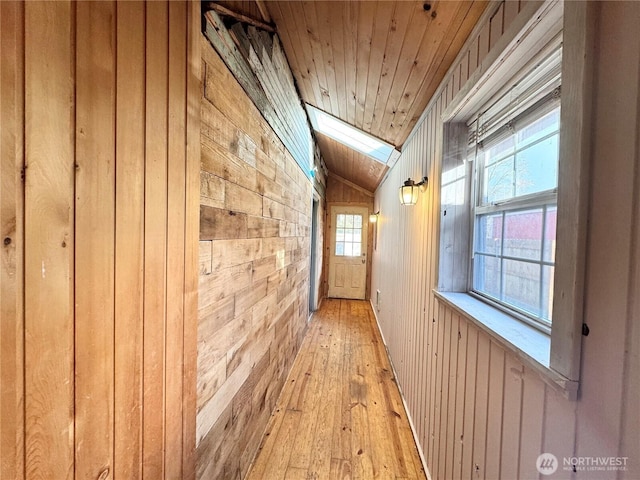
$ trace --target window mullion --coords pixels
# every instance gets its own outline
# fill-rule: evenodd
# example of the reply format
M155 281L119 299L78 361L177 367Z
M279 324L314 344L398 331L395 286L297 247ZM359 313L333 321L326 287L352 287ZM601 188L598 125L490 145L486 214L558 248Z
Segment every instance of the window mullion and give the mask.
M539 309L538 314L539 318L543 318L543 293L544 269L545 267L543 263L544 262L545 244L546 231L547 215L547 205L543 205L542 226L542 232L540 254L539 291Z
M504 210L502 213L501 230L500 256L500 300L504 302L504 277L505 273L504 264L504 240L505 226L506 218Z

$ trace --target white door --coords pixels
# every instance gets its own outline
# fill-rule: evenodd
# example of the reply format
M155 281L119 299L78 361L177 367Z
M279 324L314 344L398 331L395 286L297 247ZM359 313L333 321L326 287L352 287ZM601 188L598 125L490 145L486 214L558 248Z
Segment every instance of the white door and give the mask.
M329 266L329 287L328 296L336 298L365 299L367 262L367 249L368 209L364 207L347 207L333 206L331 210L331 240Z

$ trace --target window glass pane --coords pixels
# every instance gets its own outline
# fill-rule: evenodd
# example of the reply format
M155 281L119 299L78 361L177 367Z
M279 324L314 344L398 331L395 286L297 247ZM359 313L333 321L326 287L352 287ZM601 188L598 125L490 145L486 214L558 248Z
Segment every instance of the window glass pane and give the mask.
M353 243L345 243L344 250L344 255L347 256L353 256Z
M513 197L513 156L502 161L487 167L484 172L484 186L483 191L484 193L482 201L483 204L489 204Z
M553 304L554 275L554 267L550 266L543 266L542 293L542 310L541 314L542 318L550 322L552 318Z
M343 247L345 246L344 242L336 242L336 255L339 256L343 256L345 248Z
M499 255L501 252L501 246L503 215L501 213L497 214L484 215L478 218L476 230L476 240L475 251L480 252Z
M503 279L504 291L503 300L519 308L535 315L539 315L540 275L540 265L531 263L505 259L503 262Z
M486 150L485 157L485 164L489 165L498 161L513 153L515 148L515 138L512 134L509 137L490 147Z
M361 254L361 244L359 243L354 243L353 246L353 256L360 256Z
M504 240L503 255L505 256L537 260L541 260L541 248L543 213L542 208L533 210L510 212L506 212L505 217Z
M344 227L345 225L345 215L343 214L338 214L337 217L337 227Z
M517 133L518 148L521 148L559 130L560 113L560 109L558 108L528 125L520 129Z
M353 230L353 242L357 242L360 243L361 241L362 230L359 228L357 228Z
M516 196L524 195L553 189L557 187L558 163L558 134L534 144L521 151L516 154Z
M338 228L336 231L336 241L344 241L345 239L345 230L342 228Z
M362 226L362 216L360 215L354 215L354 227L359 228L363 227Z
M543 260L549 262L555 262L556 231L557 215L557 206L549 206L547 208L545 224L544 253Z
M353 226L354 215L345 215L345 227L350 228L354 227Z
M351 229L346 229L345 232L345 241L352 242L353 240L353 230Z
M495 257L476 254L474 258L474 288L479 291L495 298L499 300L500 296L501 259Z

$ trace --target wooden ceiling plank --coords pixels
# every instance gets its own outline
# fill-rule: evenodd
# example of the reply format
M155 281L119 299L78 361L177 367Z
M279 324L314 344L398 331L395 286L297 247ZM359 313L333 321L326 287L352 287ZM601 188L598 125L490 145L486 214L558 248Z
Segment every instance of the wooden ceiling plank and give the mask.
M332 139L321 134L317 135L318 143L330 173L338 175L370 191L375 191L385 174L387 169L385 165Z
M370 197L374 196L373 192L362 187L334 173L330 172L329 175L332 178L358 191Z
M457 4L455 9L446 9L438 14L438 19L446 14L442 27L435 30L422 50L421 61L428 66L420 71L413 70L411 74L397 112L392 122L395 133L395 141L402 143L415 124L421 113L415 111L422 105L422 109L435 90L436 84L432 91L430 87L435 77L444 64L444 71L438 78L439 84L466 38L459 38L460 28L472 4L471 2L462 2ZM432 47L433 38L441 38L436 50Z
M293 48L294 44L291 38L289 25L283 21L283 15L280 9L280 2L269 2L269 15L278 27L277 32L283 47L287 60L295 79L301 96L305 98L313 92L309 78L306 72L301 67L301 63L299 58L297 49Z
M346 72L348 68L352 70L353 66L345 64L345 45L342 21L335 21L336 9L337 7L340 11L337 12L341 19L345 8L345 2L341 2L328 11L333 13L335 19L331 23L331 43L334 51L333 56L335 69L337 94L339 117L346 120L348 113L348 92L346 80Z
M321 109L325 109L313 55L306 31L306 25L302 11L298 2L288 2L284 1L278 3L284 18L284 22L290 27L290 33L293 49L299 51L300 68L304 70L309 78L312 90L304 100L309 103Z
M357 65L356 68L356 109L355 126L360 129L363 129L364 117L364 112L366 100L366 93L370 58L374 19L378 2L359 2L358 37L356 56Z
M433 95L473 29L477 20L485 9L487 2L467 2L468 6L450 27L451 41L442 40L437 57L438 61L433 63L425 80L416 94L415 99L405 117L397 124L402 126L396 138L399 145L404 142L424 110L425 106Z
M301 5L302 14L298 19L304 19L306 38L311 48L314 63L323 102L323 110L333 114L331 106L331 100L329 96L329 88L327 78L326 66L319 36L319 30L317 22L317 16L315 10L314 2L310 1L303 1Z
M363 124L362 130L371 133L371 127L373 122L374 110L376 102L387 41L394 17L396 2L391 2L383 1L378 3L378 8L374 20L369 66L366 97Z
M330 12L333 7L326 1L313 2L316 14L317 36L322 49L324 62L323 67L326 73L327 87L327 91L331 105L331 111L334 116L340 117L339 98L334 57L334 46L331 33L332 25L335 21Z
M411 22L414 13L417 9L414 3L410 2L397 2L392 24L387 41L381 73L381 77L376 98L374 110L374 117L370 132L383 139L382 122L393 83L395 78L395 74L401 57L408 26Z
M412 21L408 26L403 43L402 52L395 72L391 91L384 110L384 116L382 120L381 132L385 134L380 136L390 143L394 143L395 134L392 130L392 121L398 109L411 71L417 59L419 50L426 32L430 27L434 20L429 14L423 11L414 11ZM422 5L416 5L416 10L422 10Z
M314 2L318 19L318 23L320 31L320 38L323 50L329 88L329 92L332 108L334 115L342 119L346 114L345 108L346 104L344 80L345 79L344 64L344 50L341 21L336 21L336 8L342 8L342 2L338 3L325 1Z
M355 126L356 98L356 71L357 49L359 8L357 2L343 2L343 20L342 25L344 34L345 56L345 79L346 87L345 91L347 100L347 114L345 120L350 124Z
M256 5L258 9L263 20L264 21L268 23L272 23L272 20L268 9L264 1L265 0L255 0Z

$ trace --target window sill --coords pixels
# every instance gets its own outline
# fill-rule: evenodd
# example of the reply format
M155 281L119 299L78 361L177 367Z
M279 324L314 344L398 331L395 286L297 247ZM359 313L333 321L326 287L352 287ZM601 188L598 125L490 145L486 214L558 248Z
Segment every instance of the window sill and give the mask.
M485 332L495 341L509 351L515 354L524 364L538 373L544 381L569 399L575 399L577 395L578 382L569 380L552 369L550 365L550 336L494 307L466 293L456 292L442 292L433 290L437 299L455 310Z

